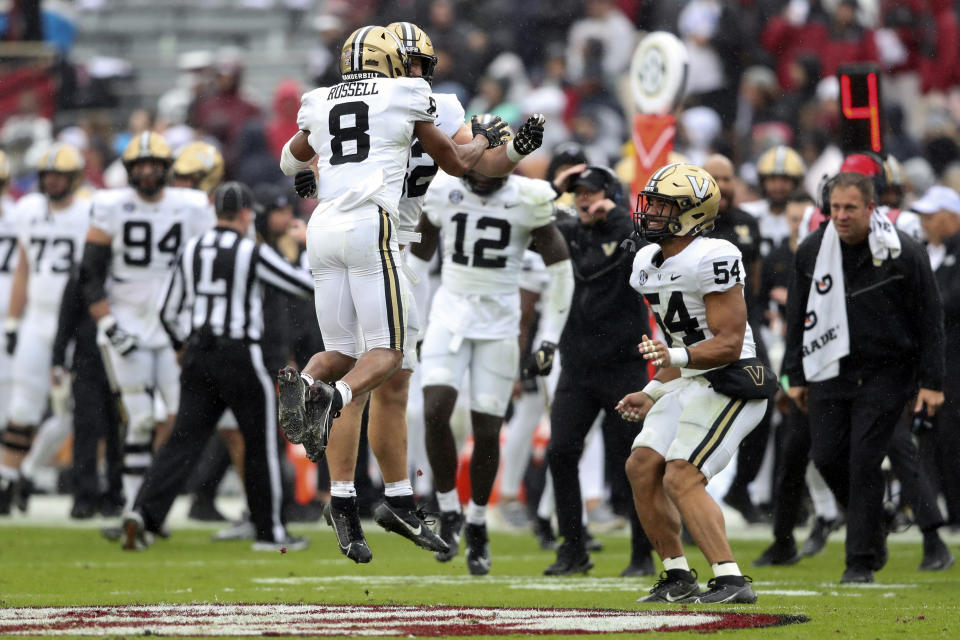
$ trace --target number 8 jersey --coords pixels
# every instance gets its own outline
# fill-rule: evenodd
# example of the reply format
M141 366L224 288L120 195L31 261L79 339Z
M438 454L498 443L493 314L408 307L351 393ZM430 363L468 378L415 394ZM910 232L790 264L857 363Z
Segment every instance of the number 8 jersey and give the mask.
M642 294L654 314L668 347L690 347L714 337L707 324L704 298L707 294L725 291L737 285L745 285L745 272L740 251L731 243L722 239L698 236L678 254L663 260L659 244L649 244L640 249L635 257L630 282L631 286ZM740 359L755 357L755 346L750 325L746 324ZM681 369L682 376L701 375L703 370Z
M415 121L435 121L436 107L427 81L419 78L373 78L342 83L313 90L303 96L297 119L299 128L309 132L308 141L318 156L318 178L317 196L321 207L336 200L335 208L344 212L370 199L388 212L397 225L398 205L403 190Z
M169 345L169 339L161 325L159 315L163 285L183 244L215 225L215 218L206 193L191 189L164 187L160 201L150 203L140 198L134 189L130 187L98 191L94 196L91 225L112 237L110 270L106 289L111 311L123 329L137 337L142 347L161 348Z

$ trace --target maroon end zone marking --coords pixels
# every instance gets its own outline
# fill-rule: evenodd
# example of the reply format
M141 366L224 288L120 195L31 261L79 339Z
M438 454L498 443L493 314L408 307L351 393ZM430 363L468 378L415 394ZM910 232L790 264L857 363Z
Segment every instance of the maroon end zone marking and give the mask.
M188 604L184 605L132 605L76 607L32 607L0 609L0 635L140 635L144 634L177 636L296 635L323 636L343 635L390 636L460 636L521 634L532 635L556 634L639 633L650 631L708 631L766 627L808 621L803 616L687 610L620 610L466 607L438 606L238 604Z

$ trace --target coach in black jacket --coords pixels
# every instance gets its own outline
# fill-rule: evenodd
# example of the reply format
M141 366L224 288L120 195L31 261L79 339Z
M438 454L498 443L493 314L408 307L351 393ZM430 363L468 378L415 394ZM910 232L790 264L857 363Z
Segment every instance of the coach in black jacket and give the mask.
M915 410L924 405L932 415L942 403L944 333L940 297L924 248L898 230L901 253L875 263L868 239L874 204L873 186L868 177L845 172L836 178L830 193L831 222L839 237L850 353L839 361L839 373L835 377L807 385L803 366L804 348L811 352L822 324L815 332L804 330L812 279L817 276L819 293L827 294L832 284L825 273L813 274L827 225L814 232L799 246L787 302L787 338L784 368L790 384L789 395L801 409L809 409L812 443L811 456L841 504L847 508L846 570L840 582L873 582L873 572L883 567L887 558L882 512L884 485L880 467L898 419L907 403L918 393Z
M576 166L572 172L563 172L556 178L562 186L574 191L577 216L557 221L557 227L568 243L576 283L568 319L558 344L562 368L551 407L551 439L548 456L554 486L559 533L565 539L558 551L557 561L544 571L549 576L584 572L592 566L585 545L578 467L587 434L600 411L606 411L602 426L606 456L607 477L611 486L611 501L615 510L630 517L632 538L631 562L622 575L647 575L653 573L651 548L632 506L632 494L624 467L637 431L636 426L624 421L613 408L624 395L647 381L647 366L637 348L642 335L649 332L648 313L641 296L628 285L634 252L621 245L635 230L628 210L614 201L621 201L619 181L609 168Z

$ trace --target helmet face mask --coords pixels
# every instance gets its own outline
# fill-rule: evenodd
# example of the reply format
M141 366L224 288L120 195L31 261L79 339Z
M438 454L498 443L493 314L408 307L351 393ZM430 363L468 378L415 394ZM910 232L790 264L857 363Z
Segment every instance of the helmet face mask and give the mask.
M652 242L672 237L683 237L700 235L712 229L718 214L720 195L719 189L713 177L700 167L686 163L666 165L655 172L639 195L637 210L634 215L635 228L639 236Z
M465 173L461 179L470 191L477 195L484 196L490 195L494 193L504 186L507 180L507 177L489 177L472 170Z
M343 81L353 81L381 77L393 78L409 76L409 58L404 46L395 34L380 26L365 26L353 32L344 43L341 51L340 68Z
M778 145L764 152L757 161L756 169L762 192L775 206L784 206L791 193L802 183L806 173L806 167L800 154L792 148L782 145ZM781 180L767 180L770 178L781 178Z
M420 76L432 85L434 72L437 65L438 59L432 42L425 32L416 25L409 22L395 22L388 25L386 29L398 38L405 49L407 56L411 59L419 59L421 64L421 72ZM410 76L408 63L407 71Z

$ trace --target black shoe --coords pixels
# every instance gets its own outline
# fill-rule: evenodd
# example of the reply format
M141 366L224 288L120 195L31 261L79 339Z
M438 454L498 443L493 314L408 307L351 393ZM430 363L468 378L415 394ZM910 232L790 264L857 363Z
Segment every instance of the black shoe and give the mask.
M132 512L123 519L122 527L124 540L122 546L123 550L132 551L143 551L153 544L154 539L154 535L145 529L143 518L137 512Z
M782 566L793 565L803 558L798 552L794 540L779 540L770 545L757 559L753 561L752 565L756 567L771 566Z
M604 548L603 544L599 540L594 537L584 528L584 542L586 550L590 552L602 552Z
M848 567L845 571L840 580L840 583L874 583L874 573L871 569L860 567Z
M488 536L486 525L478 525L467 523L465 528L466 558L467 567L471 575L481 576L489 573L491 565Z
M31 480L22 474L18 474L18 478L13 487L13 502L20 511L26 513L30 497L34 492L34 486Z
M79 499L74 502L70 512L70 518L75 519L88 519L98 515L98 506L88 499Z
M449 553L450 546L427 526L423 519L422 513L412 509L404 509L393 507L384 501L376 507L373 514L375 522L388 531L396 533L409 539L422 548L439 553Z
M463 513L451 511L444 511L440 513L440 531L439 535L441 539L447 546L447 551L443 552L437 551L434 555L437 560L441 562L446 562L451 560L459 553L459 544L461 533L465 520Z
M340 415L339 411L334 411L332 406L336 387L322 381L317 381L306 390L306 401L305 405L306 427L309 437L304 439L304 444L308 458L317 463L322 457L326 448L333 420Z
M369 563L372 558L372 553L364 537L357 509L356 498L346 499L350 503L343 511L333 506L336 499L332 500L325 508L324 515L327 523L334 529L341 553L358 563Z
M565 541L564 543L559 546L557 553L557 560L544 570L544 575L553 576L558 576L578 574L584 574L594 566L586 549L582 546Z
M955 563L955 559L947 547L939 536L929 538L925 538L923 544L923 559L917 570L926 571L940 571L948 569Z
M10 515L13 500L14 482L4 478L0 478L0 515Z
M534 535L537 539L542 550L555 550L559 547L559 543L553 531L551 523L549 519L538 516L534 518L532 525Z
M188 518L199 521L206 522L224 522L228 519L220 513L213 502L207 499L195 498L188 512Z
M699 604L754 604L757 600L757 595L751 586L752 579L748 576L742 576L742 580L732 580L729 575L722 578L713 578L708 581L708 590L700 595L693 596L685 600L684 603Z
M306 393L306 384L295 367L287 366L282 369L277 376L278 396L279 425L288 441L294 444L301 444L307 431L307 422L305 405Z
M827 520L818 516L815 521L809 536L802 546L800 553L802 557L810 557L818 554L824 549L829 535L839 527L838 519Z
M696 571L673 570L661 572L658 580L650 590L649 595L640 598L636 602L659 602L676 603L701 594Z
M631 564L621 571L620 577L640 577L656 575L656 571L654 565L652 557L648 555L640 561L631 561Z
M723 500L726 504L738 511L748 524L757 524L767 522L766 516L754 505L745 491L730 491L724 496Z

